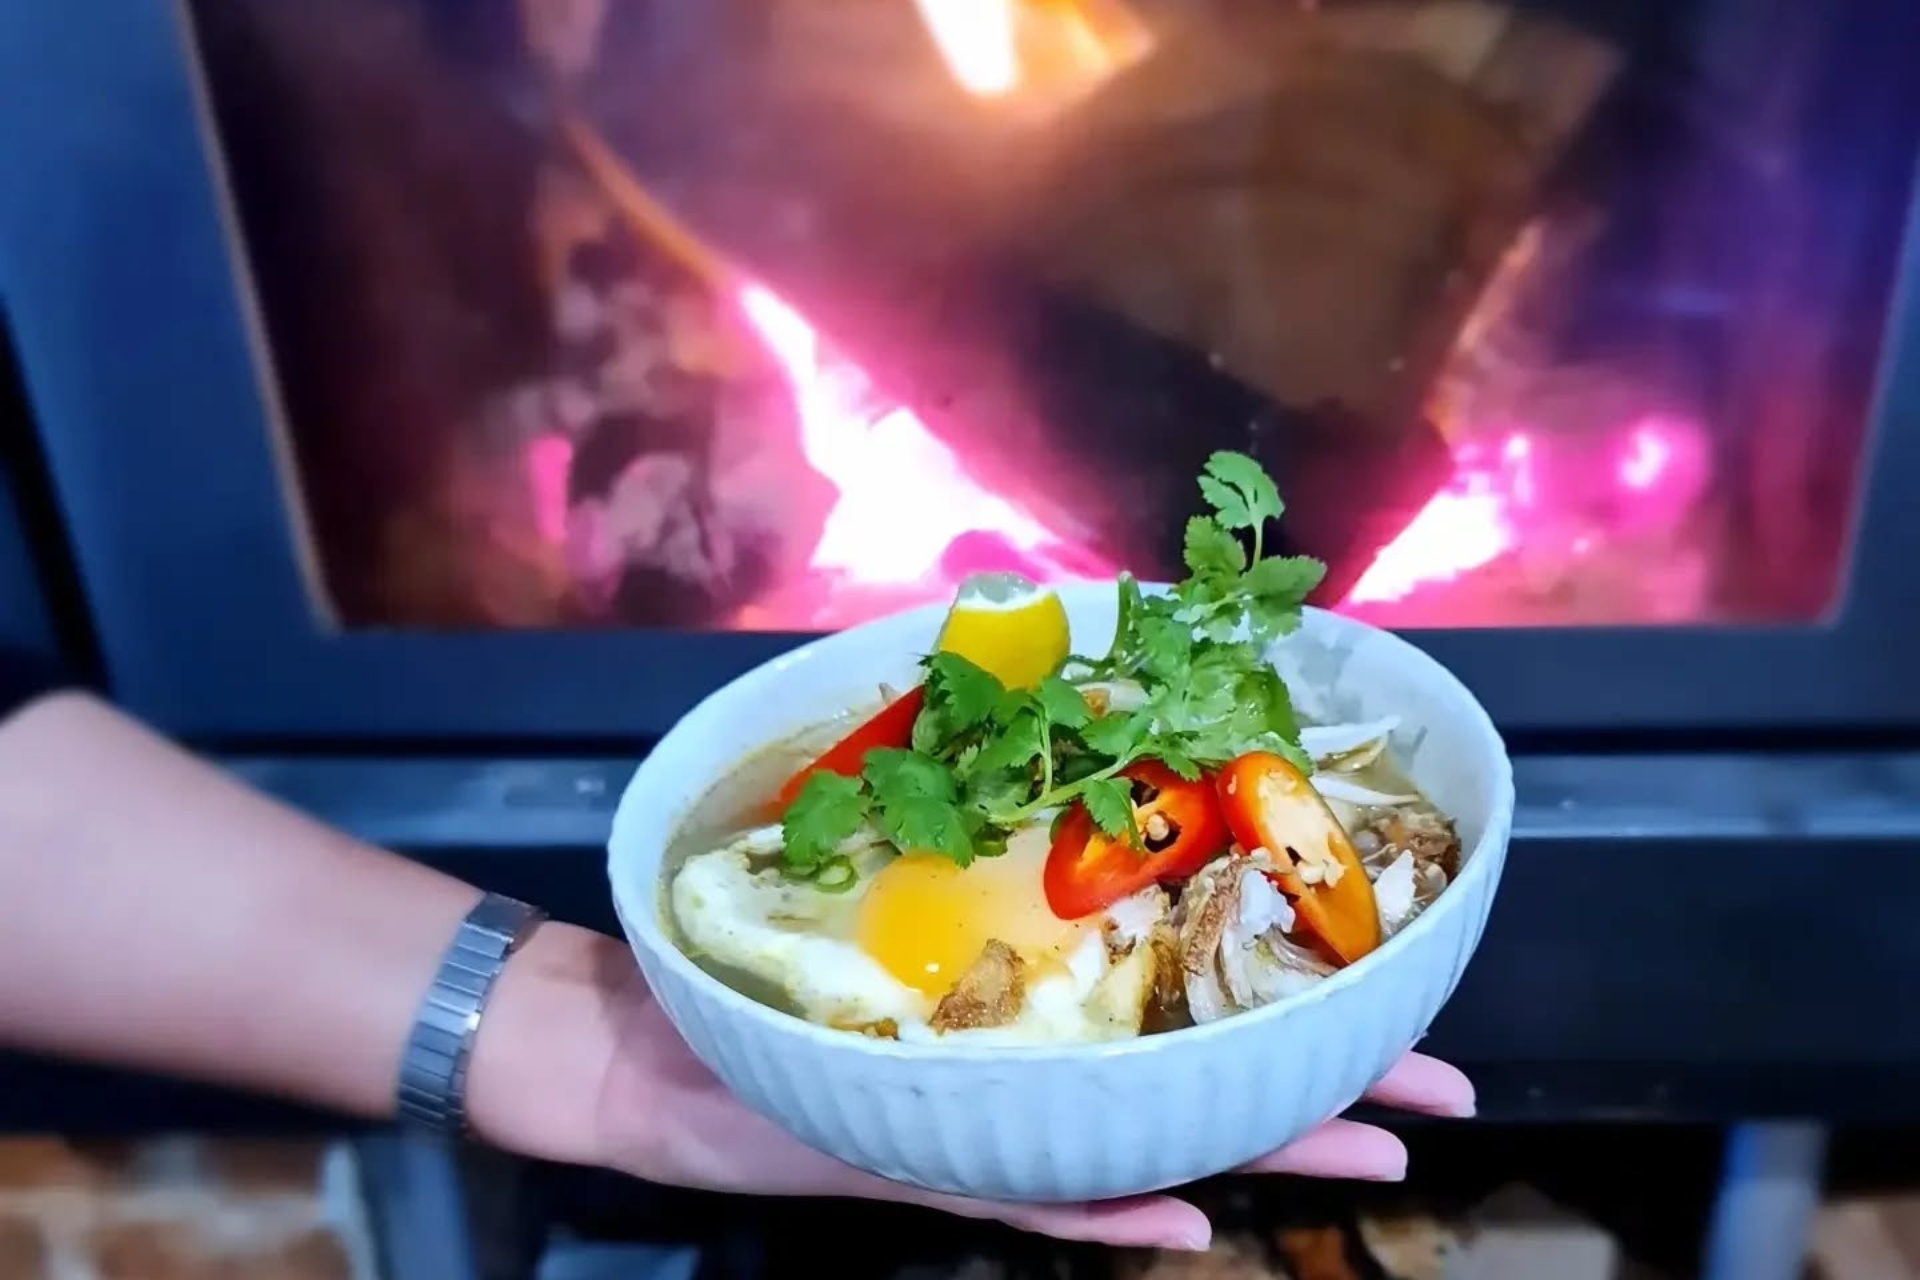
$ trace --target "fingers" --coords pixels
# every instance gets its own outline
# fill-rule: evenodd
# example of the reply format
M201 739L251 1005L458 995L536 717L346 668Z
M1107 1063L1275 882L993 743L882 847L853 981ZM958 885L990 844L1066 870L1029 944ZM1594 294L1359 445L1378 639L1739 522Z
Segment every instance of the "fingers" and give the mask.
M1204 1252L1211 1244L1211 1224L1204 1213L1191 1204L1169 1196L1142 1196L1089 1204L1053 1205L993 1205L991 1215L1017 1228L1068 1240L1100 1243L1117 1247L1141 1247Z
M1016 1228L1070 1241L1101 1243L1117 1247L1144 1247L1180 1250L1205 1250L1211 1241L1211 1225L1205 1214L1190 1204L1168 1196L1140 1196L1095 1203L1019 1204L975 1199L931 1191L880 1178L835 1162L839 1171L815 1187L812 1193L898 1201L970 1218L998 1220Z
M1408 1053L1366 1093L1366 1100L1379 1105L1439 1116L1465 1118L1475 1114L1475 1090L1470 1080L1456 1068L1437 1059L1418 1053Z
M1283 1173L1316 1177L1398 1182L1406 1176L1407 1150L1398 1138L1381 1128L1343 1119L1330 1120L1284 1148L1252 1161L1240 1170L1249 1173Z

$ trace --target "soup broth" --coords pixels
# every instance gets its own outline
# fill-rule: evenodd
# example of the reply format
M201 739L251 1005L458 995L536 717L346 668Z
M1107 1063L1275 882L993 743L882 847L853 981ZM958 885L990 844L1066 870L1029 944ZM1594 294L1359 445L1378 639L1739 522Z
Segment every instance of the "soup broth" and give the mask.
M702 795L678 825L664 859L660 913L663 926L678 947L714 978L756 1001L795 1016L806 1017L808 1013L780 982L717 958L690 940L672 908L671 882L690 858L729 847L781 820L769 800L790 777L869 713L869 708L814 727L754 753ZM1411 819L1436 821L1450 834L1452 829L1386 749L1371 760L1352 768L1336 756L1320 774L1333 773L1347 782L1387 796L1420 795L1419 801L1382 807L1330 801L1360 853L1369 878L1376 879L1403 850L1381 840L1375 828L1380 824ZM851 894L793 926L796 932L810 932L844 940L852 939L860 894ZM1153 1034L1192 1025L1192 1018L1156 999L1142 1016L1139 1034ZM1445 863L1445 879L1419 879L1414 890L1415 914L1430 904L1457 869L1457 857ZM1178 905L1179 889L1174 888L1171 901ZM769 853L764 860L770 865L777 853Z

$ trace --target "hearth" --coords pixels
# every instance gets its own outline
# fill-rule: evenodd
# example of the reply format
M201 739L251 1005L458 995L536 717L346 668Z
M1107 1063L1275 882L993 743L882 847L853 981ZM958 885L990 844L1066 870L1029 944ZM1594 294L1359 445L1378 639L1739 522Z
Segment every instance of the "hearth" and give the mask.
M1920 687L1894 678L1885 637L1919 622L1894 550L1920 531L1900 493L1915 450L1903 290L1920 90L1900 65L1920 14L1895 0L1808 7L1777 0L1320 0L717 0L709 4L352 0L323 7L202 0L124 21L113 51L33 18L41 111L12 151L4 233L10 317L115 688L166 725L203 738L599 740L653 736L709 688L803 637L947 594L967 572L1004 567L1039 577L1176 576L1191 475L1214 448L1251 450L1282 479L1292 546L1329 562L1319 603L1410 630L1477 685L1508 729L1557 733L1920 724ZM75 84L124 86L125 111L62 96Z

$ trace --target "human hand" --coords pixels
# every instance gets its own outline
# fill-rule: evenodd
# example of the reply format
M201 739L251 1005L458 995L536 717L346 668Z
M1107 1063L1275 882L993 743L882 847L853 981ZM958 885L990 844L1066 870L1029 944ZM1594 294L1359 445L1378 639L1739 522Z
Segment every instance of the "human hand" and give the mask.
M602 1139L604 1161L648 1180L681 1186L760 1195L852 1197L913 1203L968 1217L992 1219L1062 1239L1177 1249L1205 1249L1210 1241L1211 1225L1200 1209L1169 1195L1148 1195L1098 1203L1054 1205L996 1203L937 1193L879 1178L809 1148L740 1103L689 1051L626 957L622 958L631 980L614 997L611 1026L616 1043L599 1090L594 1128ZM1400 1141L1384 1129L1335 1118L1297 1141L1246 1166L1243 1171L1388 1181L1404 1177L1407 1155ZM1367 1096L1375 1103L1434 1115L1463 1116L1473 1113L1473 1087L1459 1071L1433 1058L1410 1053Z

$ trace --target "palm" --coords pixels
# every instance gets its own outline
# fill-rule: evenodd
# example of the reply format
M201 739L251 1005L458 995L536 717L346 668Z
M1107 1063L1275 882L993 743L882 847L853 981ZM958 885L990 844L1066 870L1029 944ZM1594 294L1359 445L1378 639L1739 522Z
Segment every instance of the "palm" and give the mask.
M690 1052L652 996L637 982L618 1002L615 1050L600 1095L598 1129L615 1163L637 1176L675 1185L750 1194L860 1197L916 1203L967 1216L992 1218L1044 1234L1123 1245L1202 1247L1210 1229L1201 1211L1171 1196L1151 1195L1091 1205L1022 1205L969 1200L880 1179L807 1147L741 1104ZM1405 1168L1405 1150L1394 1136L1372 1126L1336 1119L1249 1167L1247 1171L1380 1180L1398 1178ZM1472 1112L1472 1088L1459 1071L1416 1053L1397 1065L1368 1096L1378 1103L1436 1114L1460 1115Z

